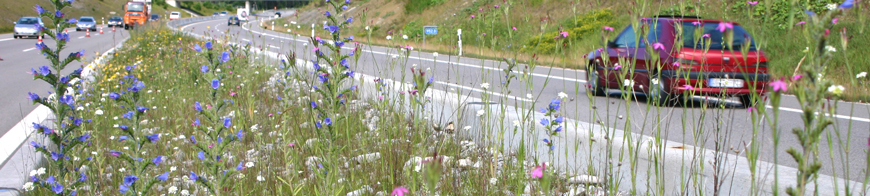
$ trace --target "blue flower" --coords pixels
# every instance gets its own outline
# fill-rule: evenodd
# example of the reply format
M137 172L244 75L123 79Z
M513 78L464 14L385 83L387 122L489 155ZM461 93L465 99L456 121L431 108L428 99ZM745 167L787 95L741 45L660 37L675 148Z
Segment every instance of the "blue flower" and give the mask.
M349 68L349 64L347 59L345 58L343 59L341 59L340 64L346 68Z
M845 9L852 8L854 3L853 0L845 0L839 7L843 9Z
M343 10L347 10L348 6L346 5L344 5L340 8Z
M59 194L63 193L64 189L63 191L63 185L59 184L55 184L52 188L52 190L55 194Z
M56 161L60 158L63 157L63 154L58 153L54 152L51 152L50 155L51 155L51 159L55 161Z
M130 185L134 183L138 180L138 177L134 175L129 175L124 177L123 183L127 185Z
M162 182L166 182L164 181L168 180L168 178L169 172L165 172L164 174L158 175L157 179L161 181Z
M55 16L58 18L63 18L65 14L62 12L59 11L61 10L57 10L55 13Z
M200 120L198 118L194 120L193 125L196 126L200 126L201 124Z
M239 139L240 139L242 138L244 134L242 129L241 129L236 133L236 137Z
M330 33L334 33L338 31L339 29L339 27L337 26L328 25L324 25L324 29L328 30Z
M354 40L354 36L348 36L350 37L346 38L347 40L352 41Z
M195 51L200 52L202 51L202 48L197 44L195 44L194 49Z
M88 140L90 137L90 135L89 134L85 134L76 138L81 142L84 142Z
M39 74L43 76L47 76L47 75L51 74L51 69L47 66L42 66L40 67L39 68Z
M232 122L231 123L231 118L225 118L223 124L223 125L225 128L229 128L231 126Z
M213 47L211 42L207 42L206 41L205 46L208 50L212 50L213 48Z
M126 185L125 184L121 184L120 186L119 184L119 191L123 194L125 194L129 189L130 188Z
M127 130L129 127L125 125L120 125L119 128L123 130Z
M139 81L134 84L136 85L134 85L127 90L129 90L133 92L137 92L141 90L145 87L144 83L140 81Z
M554 111L558 111L560 107L561 101L558 99L553 99L549 105L549 109Z
M558 117L554 120L557 124L560 124L564 122L564 118L562 116L560 116Z
M320 67L318 63L316 61L312 60L311 62L313 63L314 70L316 71L320 69Z
M109 97L112 99L115 99L116 100L120 98L120 94L114 92L110 92L112 93L109 93Z
M35 4L35 11L36 11L38 15L42 15L45 11L41 6L37 4L36 6Z
M318 75L318 80L323 83L329 82L328 81L328 77L324 76L325 75L320 75L319 77Z
M317 128L321 128L322 126L321 122L316 122L315 124Z
M814 12L809 10L805 10L805 13L810 16L814 16L816 14Z
M61 102L70 106L73 106L75 104L75 100L73 96L71 95L64 95L60 100Z
M217 79L213 79L211 83L211 87L216 90L220 85L220 81Z
M347 76L352 78L354 76L355 72L356 71L348 71L346 74Z
M220 60L221 63L224 63L230 60L230 54L227 52L222 52Z
M68 20L67 19L67 23L74 24L78 22L75 18L72 18Z
M159 166L159 165L163 160L163 156L157 156L156 158L152 159L152 163L156 164L155 165L155 166Z
M122 114L122 118L131 119L132 119L132 118L134 114L134 112L133 111L129 111L126 113Z
M557 127L554 131L555 132L557 132L557 133L562 131L563 127L561 126Z
M148 108L143 106L138 106L137 109L138 112L146 112L144 111L148 110Z
M196 182L198 180L198 176L192 171L190 171L190 177L189 177L192 181Z
M312 108L316 108L317 106L316 102L312 101L311 100L311 104L310 104Z
M324 15L328 17L332 16L330 15L332 14L328 11L326 11Z
M30 92L28 92L28 99L32 101L34 101L40 98L39 97L37 94Z
M79 177L78 181L83 182L87 180L87 177L84 172L81 172L80 175L80 179Z
M197 142L195 138L195 136L191 135L190 138L193 144L196 144ZM198 119L197 120L198 122Z
M552 143L550 142L551 141L545 138L544 140L543 138L543 142L547 143L548 144Z
M209 67L206 65L202 65L201 70L202 73L206 73L209 72Z
M201 160L205 160L206 156L205 158L205 154L204 151L199 151L197 157Z
M430 76L429 81L428 79L428 84L432 84L434 79L434 76Z
M340 41L336 41L335 44L337 47L344 47L342 46L346 43Z
M130 138L127 136L120 136L119 138L119 142L124 141Z
M200 103L197 101L196 103L195 101L194 107L196 111L200 112L202 111L202 107Z
M549 120L545 118L544 118L542 119L541 119L540 123L545 126L549 125Z
M344 0L346 1L344 2L349 4L351 1L349 0Z
M332 122L330 118L325 118L324 123L327 125L332 125Z
M159 134L152 134L154 135L149 135L145 137L150 140L152 143L156 143L160 136Z
M241 162L236 166L236 170L242 170L243 168L243 163Z
M353 19L352 15L351 17L349 17L346 21L346 23L352 23Z

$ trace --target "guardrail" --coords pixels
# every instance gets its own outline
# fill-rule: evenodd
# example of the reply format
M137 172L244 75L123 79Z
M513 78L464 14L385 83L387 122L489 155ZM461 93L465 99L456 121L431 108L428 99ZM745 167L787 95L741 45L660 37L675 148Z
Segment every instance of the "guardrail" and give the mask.
M211 20L224 19L228 18L230 16L207 16L203 17L183 18L182 19L174 20L167 22L167 25L170 27L175 28L182 25L198 22Z

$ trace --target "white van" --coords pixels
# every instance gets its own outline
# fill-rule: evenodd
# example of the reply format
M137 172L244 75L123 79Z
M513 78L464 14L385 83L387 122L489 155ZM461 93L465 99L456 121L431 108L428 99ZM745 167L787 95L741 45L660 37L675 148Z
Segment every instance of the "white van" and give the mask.
M169 18L169 20L177 20L181 18L181 13L179 12L171 12Z

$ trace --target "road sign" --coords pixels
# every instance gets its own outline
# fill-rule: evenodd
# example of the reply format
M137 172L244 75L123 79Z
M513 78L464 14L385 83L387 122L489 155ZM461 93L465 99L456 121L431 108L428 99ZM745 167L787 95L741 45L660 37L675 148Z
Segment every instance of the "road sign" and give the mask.
M424 34L429 35L436 35L438 32L437 26L424 26Z

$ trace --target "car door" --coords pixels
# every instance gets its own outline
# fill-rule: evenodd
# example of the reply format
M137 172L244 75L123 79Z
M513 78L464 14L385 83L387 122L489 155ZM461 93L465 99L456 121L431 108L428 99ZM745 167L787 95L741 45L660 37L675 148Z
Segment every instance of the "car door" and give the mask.
M612 42L608 43L609 62L605 64L602 75L608 87L617 88L624 84L624 80L620 79L622 74L631 66L625 64L634 60L634 57L638 50L644 50L638 47L641 40L637 39L636 33L638 33L632 25L628 25Z

